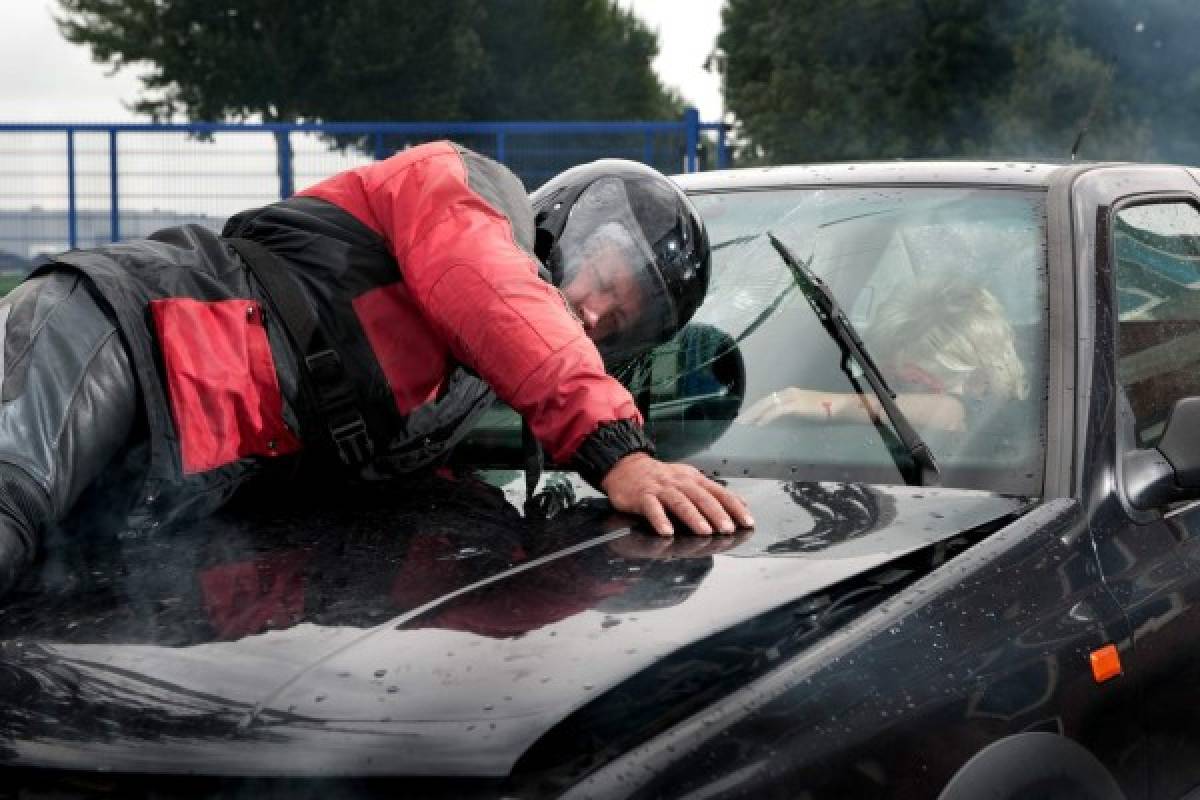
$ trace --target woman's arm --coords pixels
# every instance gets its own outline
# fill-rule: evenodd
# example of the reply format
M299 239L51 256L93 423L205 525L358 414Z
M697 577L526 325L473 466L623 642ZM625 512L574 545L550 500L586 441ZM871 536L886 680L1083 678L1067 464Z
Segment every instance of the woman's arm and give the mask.
M877 398L873 396L844 393L834 393L790 387L769 394L758 401L743 413L740 421L755 425L765 425L785 417L798 417L817 421L866 423L875 421L884 413ZM913 425L925 428L950 431L965 431L965 407L959 399L949 394L905 393L897 395L896 402L900 409Z

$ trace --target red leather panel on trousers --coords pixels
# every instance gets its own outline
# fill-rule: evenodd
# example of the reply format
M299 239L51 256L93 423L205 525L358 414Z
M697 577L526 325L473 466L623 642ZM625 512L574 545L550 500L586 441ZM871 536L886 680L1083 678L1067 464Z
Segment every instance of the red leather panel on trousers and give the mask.
M212 302L184 299L152 300L150 306L164 364L170 406L180 441L183 473L189 474L210 470L246 456L279 456L299 450L300 441L284 424L282 397L259 304L252 300L235 299Z

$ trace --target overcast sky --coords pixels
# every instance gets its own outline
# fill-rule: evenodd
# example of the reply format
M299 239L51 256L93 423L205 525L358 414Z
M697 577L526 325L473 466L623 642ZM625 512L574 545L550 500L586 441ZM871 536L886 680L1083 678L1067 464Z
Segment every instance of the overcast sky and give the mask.
M135 99L140 85L134 68L109 76L106 68L92 62L87 48L67 44L52 22L53 0L4 0L0 40L0 122L100 122L133 120L134 116L121 105ZM617 0L624 7L630 8L652 28L659 31L660 55L653 65L666 85L676 87L688 102L695 104L705 120L716 120L722 111L717 79L702 67L719 31L721 0Z

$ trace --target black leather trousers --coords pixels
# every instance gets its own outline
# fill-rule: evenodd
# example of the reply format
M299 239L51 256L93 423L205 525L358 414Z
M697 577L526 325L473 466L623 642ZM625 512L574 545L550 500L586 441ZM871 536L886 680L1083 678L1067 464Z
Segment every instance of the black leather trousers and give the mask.
M35 557L45 530L68 515L84 490L96 481L126 444L138 418L138 391L129 359L114 323L80 277L69 273L54 273L25 282L0 301L0 594L8 591Z

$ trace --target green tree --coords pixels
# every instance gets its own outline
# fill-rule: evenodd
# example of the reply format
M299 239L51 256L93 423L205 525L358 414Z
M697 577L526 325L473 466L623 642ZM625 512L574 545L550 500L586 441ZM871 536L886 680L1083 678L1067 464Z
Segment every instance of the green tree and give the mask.
M676 92L664 88L649 66L658 52L657 36L627 11L606 0L488 0L486 23L477 28L486 54L487 73L467 102L478 119L678 119L684 106Z
M730 0L723 12L724 27L717 44L726 52L726 103L740 121L744 155L752 160L780 162L902 157L982 156L1066 158L1082 126L1089 127L1081 152L1086 157L1196 161L1200 156L1194 137L1200 81L1200 57L1195 45L1200 19L1187 0L915 0Z
M656 35L609 0L441 0L435 3L408 0L143 0L59 0L59 29L69 41L90 46L94 59L118 69L133 65L148 66L135 110L156 119L237 120L260 116L267 121L325 120L439 120L584 117L595 118L674 117L681 111L678 98L660 85L649 64L657 49Z

